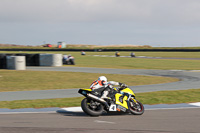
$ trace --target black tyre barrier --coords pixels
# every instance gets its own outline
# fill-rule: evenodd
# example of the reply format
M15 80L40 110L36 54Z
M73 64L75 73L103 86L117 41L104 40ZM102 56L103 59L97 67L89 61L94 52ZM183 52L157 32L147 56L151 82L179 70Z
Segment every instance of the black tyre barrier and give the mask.
M41 54L0 54L0 69L6 69L7 67L7 61L6 56L25 56L26 60L26 66L40 66L39 61L39 55Z
M40 65L39 62L39 54L26 54L26 66L39 66Z
M7 61L6 56L15 56L17 54L0 54L0 69L6 69L7 67Z
M6 69L6 54L0 54L0 69Z
M34 54L33 60L35 65L36 66L40 66L40 54Z

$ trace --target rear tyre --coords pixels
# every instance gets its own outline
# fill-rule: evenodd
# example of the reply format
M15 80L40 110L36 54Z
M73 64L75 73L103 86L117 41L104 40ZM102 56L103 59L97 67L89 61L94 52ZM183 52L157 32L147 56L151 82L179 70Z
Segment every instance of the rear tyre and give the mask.
M74 59L70 59L69 61L71 65L75 65L75 63Z
M144 112L144 107L142 103L136 100L137 102L138 103L133 102L135 101L131 99L130 102L130 112L134 115L142 115Z
M86 98L82 100L81 105L82 109L87 115L94 116L98 116L102 114L103 112L103 105L99 103L97 103L94 101L90 99Z

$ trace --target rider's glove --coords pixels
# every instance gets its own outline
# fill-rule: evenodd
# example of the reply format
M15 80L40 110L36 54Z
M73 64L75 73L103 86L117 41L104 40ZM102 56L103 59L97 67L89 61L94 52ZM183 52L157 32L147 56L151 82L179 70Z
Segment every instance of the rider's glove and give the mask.
M119 86L121 87L123 83L120 83L119 81Z
M119 83L120 87L127 87L127 85L123 83Z
M124 94L124 92L120 91L120 94Z

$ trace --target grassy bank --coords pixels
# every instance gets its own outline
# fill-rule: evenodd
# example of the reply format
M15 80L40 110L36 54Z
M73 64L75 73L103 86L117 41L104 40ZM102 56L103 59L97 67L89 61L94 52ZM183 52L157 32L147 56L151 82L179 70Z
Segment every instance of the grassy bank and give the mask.
M76 59L76 63L77 62L76 66L83 67L94 67L109 68L128 69L154 69L171 70L175 70L173 69L180 70L199 70L200 68L200 60L181 60L159 59L149 59L131 58L120 58L114 57L116 58L110 57L95 57L91 56L89 57L80 57Z
M61 89L76 88L88 88L92 81L97 78L101 74L78 73L72 72L47 72L25 71L0 70L0 91L13 91L36 90ZM76 63L75 67L91 67L108 68L131 69L164 69L168 70L171 69L196 70L200 70L200 60L185 60L177 59L179 60L161 59L142 59L132 58L100 57L96 57L91 55L114 55L114 52L86 52L87 56L81 56L79 52L39 52L42 53L49 53L72 54L75 58ZM182 103L195 102L199 102L200 100L199 95L200 89L196 90L176 91L153 92L151 93L140 93L136 94L138 100L140 100L144 104ZM40 100L34 100L14 101L0 102L0 108L34 108L57 107L63 107L80 106L80 103L83 97L79 98L52 99ZM124 75L112 74L104 74L110 80L119 81L127 84L131 86L138 85L142 85L164 83L173 82L179 79L161 77L143 76ZM135 52L137 56L164 57L196 58L200 58L199 52ZM131 52L120 52L122 56L128 56ZM0 51L0 53L17 53L15 52ZM38 52L16 52L19 53L40 53Z
M147 93L138 93L136 94L136 98L144 104L167 104L184 103L199 102L200 100L200 89L190 89L190 90L170 91L151 92ZM9 101L0 101L0 108L7 108L11 109L24 108L38 108L57 107L69 107L80 106L83 97L79 97L75 98L62 98L54 99L34 100L29 100Z
M167 70L171 69L186 70L200 70L200 60L192 60L172 59L150 59L132 58L128 58L108 57L97 57L92 55L113 55L116 53L114 52L86 52L87 56L81 56L80 52L27 52L30 53L50 53L71 54L75 57L76 67L91 67L108 68L129 69L163 69ZM190 58L200 58L200 52L135 52L137 57L138 56L142 56L159 57L171 57ZM120 52L122 56L129 56L131 52ZM20 53L28 53L26 52L17 52ZM6 52L7 53L15 53L13 52ZM5 52L1 52L1 53L5 53Z
M92 82L100 76L102 75L103 74L92 73L71 72L67 72L45 71L26 71L4 70L0 70L0 92L5 91L17 91L38 90L42 90L57 89L88 88ZM114 81L118 81L124 83L125 83L131 86L138 85L142 85L155 84L173 82L178 81L178 79L174 78L165 77L151 76L130 75L110 74L104 74L109 80Z
M200 58L200 52L135 52L133 49L132 53L133 51L136 55L137 56L141 56L158 57L171 57L188 58ZM56 54L54 53L63 54L71 54L75 56L75 57L79 57L81 52L65 51L67 52L61 51L54 51L56 52L50 51L52 52L48 51L35 51L37 52L31 51L33 52L29 51L28 52L26 51L21 52L23 51L16 52L18 51L0 51L0 53L31 53L29 54L34 53L52 53ZM86 52L86 55L115 55L115 52ZM121 51L119 52L121 56L130 56L130 53L132 52L127 52Z
M200 58L200 52L136 52L133 50L132 52L134 52L136 56L141 56L156 57L172 57L176 58L174 57L179 58ZM115 52L87 52L87 55L115 55ZM119 52L121 56L130 56L130 54L131 52L122 52L124 51L120 52L122 51Z
M172 104L183 103L200 102L200 89L188 89L190 90L185 90L169 91L162 91L156 92L142 93L138 93L136 98L140 100L142 103L147 104Z

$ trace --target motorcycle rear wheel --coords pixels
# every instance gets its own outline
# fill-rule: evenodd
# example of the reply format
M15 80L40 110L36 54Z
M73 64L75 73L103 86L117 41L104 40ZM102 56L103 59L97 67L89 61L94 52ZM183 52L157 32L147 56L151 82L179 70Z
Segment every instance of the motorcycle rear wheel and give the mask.
M104 110L103 108L104 108L102 104L96 105L95 109L94 107L93 109L91 103L94 102L93 100L86 98L82 100L81 105L82 110L88 115L93 116L98 116L102 114Z
M133 106L130 106L130 112L134 115L142 115L144 112L144 107L142 103L136 100L137 102L137 104L132 100L129 101L132 102Z

